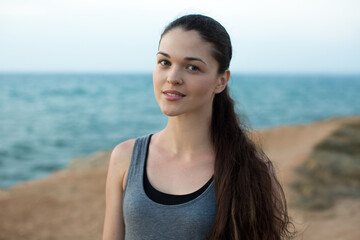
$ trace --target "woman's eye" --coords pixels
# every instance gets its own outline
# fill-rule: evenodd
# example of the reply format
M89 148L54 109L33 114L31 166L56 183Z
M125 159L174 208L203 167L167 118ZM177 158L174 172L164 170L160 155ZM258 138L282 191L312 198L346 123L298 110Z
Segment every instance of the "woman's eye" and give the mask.
M188 67L189 70L194 71L199 71L199 68L197 66L191 65Z
M169 66L170 64L170 62L166 60L163 60L159 61L160 65L165 66Z

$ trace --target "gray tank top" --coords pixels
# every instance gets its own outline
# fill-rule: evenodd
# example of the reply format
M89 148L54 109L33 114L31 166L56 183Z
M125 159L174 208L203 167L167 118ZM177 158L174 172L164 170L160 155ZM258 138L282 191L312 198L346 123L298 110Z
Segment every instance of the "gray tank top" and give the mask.
M158 203L150 199L145 193L143 183L144 165L147 155L147 148L151 135L147 135L136 139L133 150L132 157L128 172L123 198L123 214L125 225L125 240L189 240L203 240L207 238L210 229L214 221L216 208L214 185L213 181L204 192L193 200L184 203L172 205L166 205Z

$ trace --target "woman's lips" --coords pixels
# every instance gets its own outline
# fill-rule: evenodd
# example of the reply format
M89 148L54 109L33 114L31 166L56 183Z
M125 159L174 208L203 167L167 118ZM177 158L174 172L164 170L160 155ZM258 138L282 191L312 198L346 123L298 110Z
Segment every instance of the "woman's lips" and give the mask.
M161 92L164 94L165 99L169 100L170 101L176 101L181 99L186 96L186 95L182 93L175 90L166 90Z

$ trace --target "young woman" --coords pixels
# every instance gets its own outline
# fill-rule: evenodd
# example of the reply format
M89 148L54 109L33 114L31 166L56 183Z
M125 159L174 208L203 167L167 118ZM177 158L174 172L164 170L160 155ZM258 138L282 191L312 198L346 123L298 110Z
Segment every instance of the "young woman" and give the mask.
M276 178L270 160L253 144L235 113L233 100L230 98L227 85L230 77L229 65L232 54L230 38L224 27L212 18L201 15L186 15L170 23L161 35L153 77L155 97L163 113L168 116L168 123L163 131L121 143L113 150L109 165L106 187L106 214L104 226L103 240L176 239L211 239L274 240L292 237L291 227L286 208L286 203L282 189Z

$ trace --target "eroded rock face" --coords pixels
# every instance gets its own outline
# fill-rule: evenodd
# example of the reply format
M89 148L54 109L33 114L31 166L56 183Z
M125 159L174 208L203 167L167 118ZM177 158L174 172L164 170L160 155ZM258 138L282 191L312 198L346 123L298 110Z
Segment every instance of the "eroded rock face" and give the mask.
M111 151L101 150L100 150L88 156L74 158L71 160L69 165L67 169L70 170L81 170L99 168L103 167L107 167L108 161L110 159Z
M309 209L325 209L331 207L337 197L343 197L360 198L360 121L352 123L346 124L340 127L324 140L315 146L312 153L302 165L297 168L300 178L292 184L297 193L295 201L298 207Z

